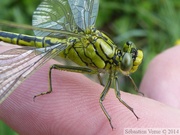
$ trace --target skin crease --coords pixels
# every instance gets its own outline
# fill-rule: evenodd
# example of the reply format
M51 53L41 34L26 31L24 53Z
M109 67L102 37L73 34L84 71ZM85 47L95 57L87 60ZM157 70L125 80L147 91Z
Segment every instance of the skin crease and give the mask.
M33 102L33 96L48 90L48 75L49 67L56 62L53 59L48 62L28 78L0 105L0 119L6 123L21 135L78 135L122 135L125 128L178 128L180 121L180 99L178 98L180 85L179 73L180 62L177 60L180 56L180 46L176 46L163 52L153 59L150 63L144 76L139 90L144 93L145 97L122 92L121 91L121 96L124 101L133 108L140 119L138 121L136 118L127 108L120 103L115 96L114 90L110 89L103 103L105 107L112 119L112 123L114 127L114 130L112 130L107 119L100 108L99 102L99 98L102 91L103 87L84 76L82 74L53 70L52 74L53 78L53 92L50 94L38 97ZM2 47L1 52L5 51L6 47Z

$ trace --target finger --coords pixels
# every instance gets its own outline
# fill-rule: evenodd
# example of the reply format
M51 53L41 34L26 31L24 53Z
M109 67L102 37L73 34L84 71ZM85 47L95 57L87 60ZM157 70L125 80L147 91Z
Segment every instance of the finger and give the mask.
M153 62L150 63L146 73L144 76L140 89L147 97L157 100L174 107L180 108L180 97L179 99L180 91L180 77L179 71L180 63L179 59L180 55L180 46L176 46L174 47L169 49L160 54L151 61Z
M0 118L4 121L14 129L20 134L32 134L37 135L44 134L42 135L51 134L64 134L68 135L79 134L79 135L84 134L118 134L123 133L124 128L129 127L140 127L159 126L157 127L166 126L175 126L180 121L179 117L178 119L179 114L177 110L166 106L152 100L139 96L129 94L121 92L121 96L124 101L133 108L135 112L140 118L138 121L133 114L115 98L114 90L110 90L104 102L105 107L112 118L112 123L116 129L112 130L108 122L99 105L99 97L103 87L93 82L82 75L74 73L64 72L60 72L56 70L53 71L52 79L53 83L53 93L39 97L33 101L33 96L48 89L48 73L50 65L54 64L54 61L50 61L44 66L27 79L18 89L14 91L12 95L0 105ZM172 114L176 119L175 121L172 117ZM163 121L169 121L166 123Z

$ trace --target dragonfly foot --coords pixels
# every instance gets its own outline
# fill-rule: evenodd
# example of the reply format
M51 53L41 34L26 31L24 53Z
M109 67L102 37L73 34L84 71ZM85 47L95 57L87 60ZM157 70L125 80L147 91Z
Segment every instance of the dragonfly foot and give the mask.
M39 96L40 96L51 93L51 91L46 91L48 92L43 92L39 94L34 96L33 99L34 103L35 102L35 98Z

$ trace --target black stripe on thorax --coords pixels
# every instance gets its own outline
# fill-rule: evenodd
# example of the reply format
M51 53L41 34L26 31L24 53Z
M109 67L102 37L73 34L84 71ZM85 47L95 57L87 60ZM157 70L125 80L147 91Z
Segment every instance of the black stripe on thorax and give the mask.
M96 53L104 62L105 63L105 67L104 68L107 66L107 64L113 64L112 62L114 62L113 57L111 58L106 53L104 53L104 51L100 42L99 45L102 52L103 52L104 55L104 54L107 60L104 60L103 57L101 57L101 55L96 51ZM108 42L106 42L108 40L104 37L102 36L101 37L97 37L96 39L94 39L96 43L97 39L102 39L103 40L103 38L106 44L110 46L110 48L113 50L113 46L110 45ZM97 50L93 43L94 48ZM111 61L113 61L111 62ZM104 38L105 38L105 39ZM115 54L114 54L115 55Z
M95 65L96 67L96 65L89 56L86 55L85 50L84 52L84 56L86 56L91 62L91 64L92 62L94 66ZM87 44L87 46L88 46L88 45ZM86 46L86 48L87 48L87 47Z
M75 51L80 60L87 66L88 66L88 63L83 60L80 56L77 50L76 51L76 47L74 47L75 43L74 42L71 48L73 48Z
M96 42L98 38L97 38L92 42L91 40L90 42L93 46L95 48L95 52L101 59L101 60L105 61L102 57L98 52L96 47L93 42Z

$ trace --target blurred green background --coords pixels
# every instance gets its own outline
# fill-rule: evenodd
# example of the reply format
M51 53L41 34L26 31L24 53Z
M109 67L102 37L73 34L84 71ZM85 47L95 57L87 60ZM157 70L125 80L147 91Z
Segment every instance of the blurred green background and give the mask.
M131 40L136 44L138 48L142 49L144 53L144 59L142 64L137 72L132 75L132 77L138 86L149 63L151 59L164 50L173 46L180 36L180 0L152 0L148 1L142 0L100 0L100 7L96 24L97 28L103 31L115 41L118 45L122 46L126 41ZM31 25L32 16L33 12L39 4L41 0L29 1L31 0L0 0L0 20L6 20L20 24L27 24ZM1 121L0 122L0 135L16 135L17 133L12 130ZM133 92L133 88L128 88L126 84L131 82L127 79L120 79L125 83L120 83L123 85L122 88L129 92ZM32 31L19 29L7 28L8 31L15 31L21 33L28 34L32 34Z

